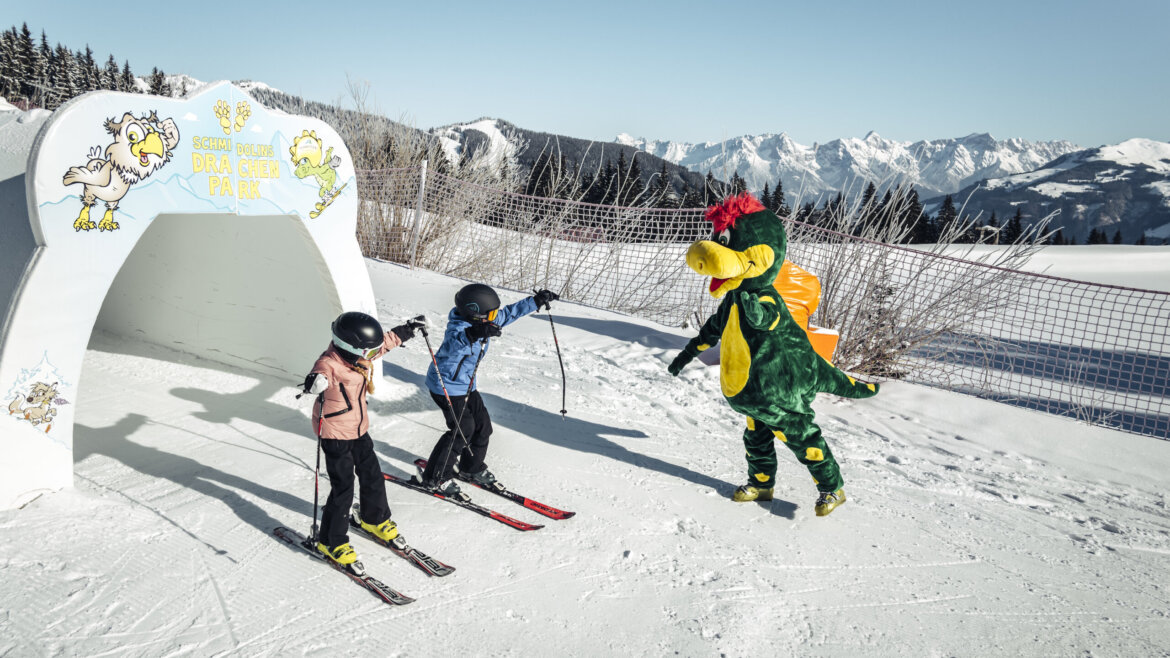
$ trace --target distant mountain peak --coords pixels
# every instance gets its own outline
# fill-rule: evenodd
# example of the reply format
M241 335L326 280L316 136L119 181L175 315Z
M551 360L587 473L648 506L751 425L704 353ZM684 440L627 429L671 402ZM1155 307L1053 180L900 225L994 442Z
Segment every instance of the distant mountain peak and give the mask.
M614 141L620 144L632 146L700 173L710 170L733 172L744 178L751 190L761 190L766 183L774 187L779 178L786 191L800 190L803 197L812 199L846 189L859 189L859 180L883 184L913 184L925 196L952 193L975 181L1029 171L1081 148L1067 141L1031 142L1019 139L997 140L988 133L972 133L964 137L903 142L886 139L871 129L863 138L839 138L805 147L792 139L787 133L748 135L722 141L697 144L651 140L623 134Z

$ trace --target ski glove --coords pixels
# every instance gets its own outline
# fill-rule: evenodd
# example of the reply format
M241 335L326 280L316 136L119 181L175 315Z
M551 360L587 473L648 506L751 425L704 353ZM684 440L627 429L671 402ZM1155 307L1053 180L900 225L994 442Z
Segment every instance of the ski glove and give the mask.
M483 339L500 336L502 333L500 327L492 323L484 322L474 324L465 330L469 341L473 342L479 339Z
M327 389L329 385L329 381L325 376L318 373L310 373L305 379L302 390L304 394L316 395L321 393Z
M559 295L551 290L544 289L535 293L533 296L534 301L538 309L543 306L547 311L550 307L549 302L559 300Z
M673 376L677 376L681 371L690 361L694 359L695 355L688 350L684 349L678 354L668 367L668 372Z

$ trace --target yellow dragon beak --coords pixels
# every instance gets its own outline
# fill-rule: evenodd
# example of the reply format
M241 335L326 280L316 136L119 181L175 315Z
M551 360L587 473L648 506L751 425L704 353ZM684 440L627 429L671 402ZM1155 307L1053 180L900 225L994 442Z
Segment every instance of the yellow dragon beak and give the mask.
M143 140L131 146L131 153L138 159L140 164L144 166L148 165L147 154L153 154L162 157L165 153L165 147L161 138L157 132L150 132Z
M712 277L710 292L716 298L722 297L727 292L738 287L744 279L757 277L772 266L775 260L775 251L766 244L755 245L743 251L736 251L709 240L701 240L692 244L686 255L686 261L689 267L700 274Z

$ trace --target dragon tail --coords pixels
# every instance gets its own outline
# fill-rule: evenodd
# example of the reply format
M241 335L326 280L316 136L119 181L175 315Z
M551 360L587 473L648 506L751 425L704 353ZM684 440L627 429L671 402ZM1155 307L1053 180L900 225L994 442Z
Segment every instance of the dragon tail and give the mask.
M853 378L823 359L819 359L819 378L821 385L821 391L846 398L861 399L875 396L880 388L880 384L863 382Z

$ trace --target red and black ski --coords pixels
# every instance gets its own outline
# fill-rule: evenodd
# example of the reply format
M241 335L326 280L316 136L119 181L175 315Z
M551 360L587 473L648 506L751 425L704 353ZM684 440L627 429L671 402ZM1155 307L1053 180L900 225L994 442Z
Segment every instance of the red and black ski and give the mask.
M485 487L470 479L466 479L460 474L460 481L470 484L480 489L494 493L535 512L556 520L564 520L574 516L575 512L558 509L512 491L497 482L493 486ZM414 461L415 465L422 469L426 468L427 460L421 458Z
M287 527L277 527L272 532L281 540L308 553L312 556L332 567L377 596L385 602L394 605L403 605L411 603L416 600L387 586L380 581L366 574L363 564L359 561L347 566L341 566L321 553L300 533Z
M492 519L521 531L531 531L539 529L544 526L531 524L512 518L490 509L477 504L469 500L446 496L442 494L428 489L413 481L401 478L387 473L383 473L385 479L399 485L452 503L481 515Z
M454 567L445 564L406 544L405 540L400 536L388 542L366 531L359 523L358 504L354 504L354 512L349 518L351 527L358 533L375 542L384 546L400 557L404 558L429 575L441 577L446 576L455 571Z

